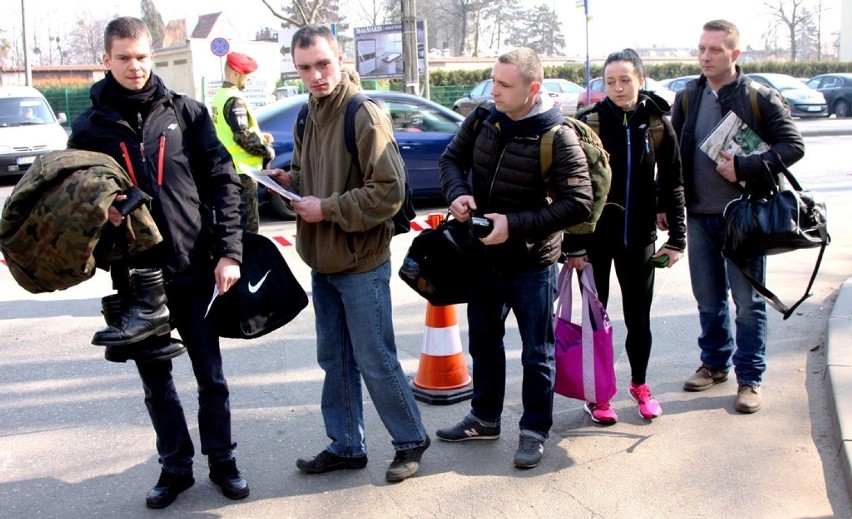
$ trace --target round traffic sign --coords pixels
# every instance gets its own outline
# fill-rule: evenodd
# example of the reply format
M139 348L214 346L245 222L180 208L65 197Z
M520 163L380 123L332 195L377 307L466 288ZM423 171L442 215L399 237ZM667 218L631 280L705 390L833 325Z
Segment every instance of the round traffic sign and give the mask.
M220 57L227 55L230 49L230 45L227 39L218 37L211 40L210 48L213 54Z

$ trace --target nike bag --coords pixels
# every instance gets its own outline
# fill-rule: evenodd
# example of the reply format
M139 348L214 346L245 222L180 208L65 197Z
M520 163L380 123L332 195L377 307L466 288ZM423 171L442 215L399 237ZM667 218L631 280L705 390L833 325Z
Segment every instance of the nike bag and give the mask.
M593 403L608 402L615 396L617 389L615 372L611 322L605 308L598 298L594 281L592 266L588 264L579 276L582 295L582 325L571 322L572 302L572 281L573 269L563 264L558 283L557 308L554 318L554 324L556 340L555 349L555 382L554 391L563 396Z
M294 319L308 304L307 295L294 276L277 246L272 240L261 235L245 231L243 235L243 260L240 279L231 289L217 298L208 317L216 320L218 332L221 337L249 339L259 337L274 331Z

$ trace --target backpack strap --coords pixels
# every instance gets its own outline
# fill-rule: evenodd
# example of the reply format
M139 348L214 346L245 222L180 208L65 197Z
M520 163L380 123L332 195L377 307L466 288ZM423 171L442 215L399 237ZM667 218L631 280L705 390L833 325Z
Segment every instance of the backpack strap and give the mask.
M360 172L361 171L360 162L358 156L357 142L355 132L355 117L358 110L364 103L368 101L375 102L365 94L361 92L357 92L348 101L344 117L344 139L346 148L352 157L354 163ZM305 129L308 116L308 104L306 101L302 106L297 116L296 123L296 132L301 140L304 136Z
M542 177L546 180L548 177L548 173L553 161L553 146L554 136L562 125L560 124L552 127L547 130L541 135L540 142L540 161Z
M653 148L656 153L664 138L664 132L665 128L662 117L659 113L654 112L649 114L649 122Z
M344 139L346 147L352 157L355 164L359 171L361 171L360 162L358 156L358 152L355 131L355 117L358 110L366 101L375 102L362 92L357 92L350 99L346 108L344 120Z

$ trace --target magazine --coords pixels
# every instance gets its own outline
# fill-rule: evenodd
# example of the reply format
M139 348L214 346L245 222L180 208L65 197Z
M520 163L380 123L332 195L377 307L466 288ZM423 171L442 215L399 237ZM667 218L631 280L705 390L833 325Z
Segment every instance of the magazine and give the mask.
M726 115L708 136L702 142L698 147L719 165L724 161L720 152L724 151L732 155L747 155L766 152L771 148L747 125L731 110Z
M293 191L277 182L273 178L259 170L248 167L241 167L240 172L247 175L270 190L292 201L300 201L301 197Z

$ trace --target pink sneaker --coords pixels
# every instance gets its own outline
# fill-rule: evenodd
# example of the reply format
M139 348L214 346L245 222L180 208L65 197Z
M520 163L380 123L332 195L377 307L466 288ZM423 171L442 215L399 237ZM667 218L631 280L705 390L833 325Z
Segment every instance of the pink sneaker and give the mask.
M583 409L589 414L594 422L609 425L617 423L618 417L615 411L610 406L609 402L599 403L586 402Z
M629 389L629 395L632 400L637 403L640 416L645 419L649 420L658 417L663 413L660 404L653 397L647 384L637 386L631 381Z

